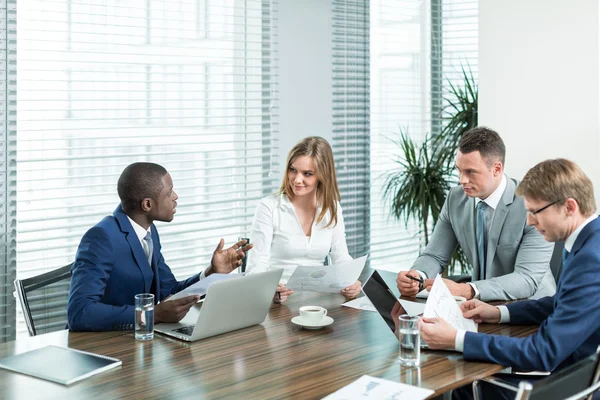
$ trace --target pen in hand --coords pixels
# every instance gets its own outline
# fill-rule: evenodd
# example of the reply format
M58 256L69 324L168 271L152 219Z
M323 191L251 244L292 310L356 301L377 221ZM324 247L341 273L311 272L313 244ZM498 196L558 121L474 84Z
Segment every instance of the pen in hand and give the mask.
M405 276L412 280L418 282L422 285L424 284L424 282L423 278L416 278L410 275L407 275Z

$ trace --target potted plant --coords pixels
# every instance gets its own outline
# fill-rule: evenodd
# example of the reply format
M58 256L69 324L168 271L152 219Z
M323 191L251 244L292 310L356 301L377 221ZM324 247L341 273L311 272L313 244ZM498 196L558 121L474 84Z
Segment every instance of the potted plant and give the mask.
M411 217L420 222L425 244L429 243L429 234L435 226L449 188L457 183L456 176L452 174L454 167L454 159L459 140L464 133L478 125L478 87L470 68L462 68L463 86L457 86L448 80L449 94L445 99L446 104L441 111L444 126L440 134L432 139L427 139L419 147L401 128L399 141L393 141L402 150L396 161L399 168L387 174L384 186L384 198L391 202L391 214L398 219L404 219L406 227ZM454 273L459 265L463 274L470 273L471 266L458 246L448 269ZM431 214L433 224L430 229L428 225Z
M438 219L440 211L449 188L448 177L449 171L446 165L440 157L436 157L431 154L431 140L427 139L419 146L400 128L400 139L393 142L400 147L402 153L395 161L399 168L388 173L385 179L384 188L384 197L391 201L391 214L398 219L404 219L405 227L413 217L420 223L426 246L429 240L429 216L431 216L434 226Z

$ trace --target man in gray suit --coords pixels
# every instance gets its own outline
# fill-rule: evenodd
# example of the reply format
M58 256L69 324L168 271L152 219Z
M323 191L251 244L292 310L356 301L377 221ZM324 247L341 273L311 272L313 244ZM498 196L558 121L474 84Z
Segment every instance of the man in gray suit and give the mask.
M447 266L455 248L459 245L473 267L471 283L456 283L446 279L445 283L453 295L484 300L511 300L549 296L555 294L556 286L549 266L554 244L545 241L540 233L526 223L527 213L523 199L515 196L517 181L504 176L505 148L503 141L495 131L485 127L477 127L465 133L459 142L456 160L460 185L451 189L444 204L430 241L422 254L418 257L410 271L403 271L398 274L397 285L402 295L413 296L424 287L429 289L433 282L433 278Z

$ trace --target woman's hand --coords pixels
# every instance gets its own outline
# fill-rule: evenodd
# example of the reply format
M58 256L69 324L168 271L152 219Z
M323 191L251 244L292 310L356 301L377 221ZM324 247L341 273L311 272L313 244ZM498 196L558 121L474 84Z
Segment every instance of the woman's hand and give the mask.
M362 286L361 282L360 281L356 281L355 283L341 290L341 294L348 299L350 299L354 298L361 292Z

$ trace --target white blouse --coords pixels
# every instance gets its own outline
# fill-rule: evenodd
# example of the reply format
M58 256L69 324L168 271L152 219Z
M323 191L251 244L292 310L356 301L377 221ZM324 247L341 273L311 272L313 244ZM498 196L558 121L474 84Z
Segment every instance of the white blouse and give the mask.
M346 244L344 223L339 202L337 209L337 225L325 227L330 219L330 213L326 214L321 222L317 224L317 219L322 207L318 207L311 231L311 237L307 237L302 229L293 205L285 194L275 194L264 198L259 202L253 221L250 241L254 247L248 254L247 270L249 273L266 271L270 268L280 268L284 269L281 282L286 283L297 266L322 266L327 255L331 254L332 264L352 260Z

